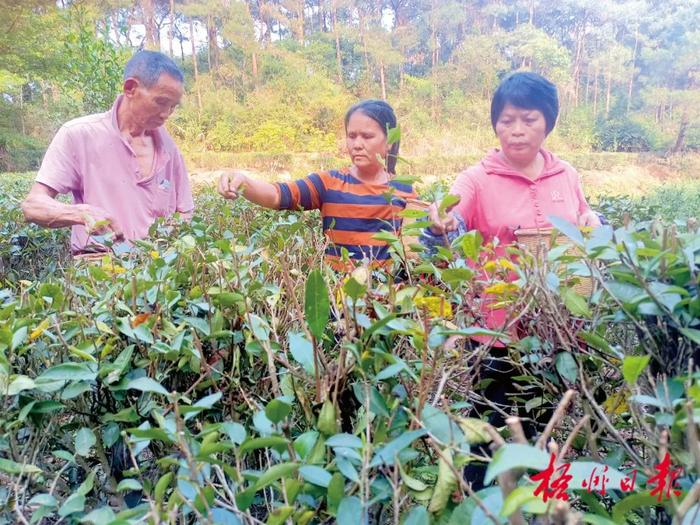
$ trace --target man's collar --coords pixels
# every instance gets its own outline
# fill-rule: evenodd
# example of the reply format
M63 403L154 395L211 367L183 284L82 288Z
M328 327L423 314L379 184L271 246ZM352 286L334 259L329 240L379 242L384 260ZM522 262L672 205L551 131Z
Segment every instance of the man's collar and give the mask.
M117 96L117 97L111 109L111 121L113 129L119 134L122 135L119 128L117 115L118 113L118 109L123 100L124 96L125 95L121 94Z
M157 161L156 170L157 171L166 163L170 160L170 154L165 146L164 131L160 127L149 131L153 138ZM124 95L120 93L117 97L111 109L111 113L110 117L112 126L115 132L126 146L131 150L131 147L120 130L117 116L119 108L124 99Z
M119 108L124 101L125 98L123 94L119 94L116 99L110 111L111 124L116 133L122 136L122 132L119 127L118 116ZM156 128L151 130L147 130L147 133L149 133L153 136L156 141L162 143L163 139L161 127Z

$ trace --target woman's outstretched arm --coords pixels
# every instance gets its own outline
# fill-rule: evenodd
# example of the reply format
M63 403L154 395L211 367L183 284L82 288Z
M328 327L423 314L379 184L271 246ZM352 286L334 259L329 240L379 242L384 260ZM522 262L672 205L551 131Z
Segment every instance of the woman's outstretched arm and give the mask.
M280 201L280 196L277 187L273 184L268 182L255 179L242 172L243 171L223 171L218 183L218 191L225 199L236 199L241 195L248 200L261 206L272 209L279 209Z

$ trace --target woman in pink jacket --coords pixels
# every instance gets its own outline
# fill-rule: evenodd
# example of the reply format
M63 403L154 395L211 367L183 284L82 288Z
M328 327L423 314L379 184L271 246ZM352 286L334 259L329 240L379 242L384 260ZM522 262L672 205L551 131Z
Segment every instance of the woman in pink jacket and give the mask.
M599 226L600 221L596 213L591 210L584 197L577 172L573 167L542 147L545 139L555 126L559 108L556 86L542 76L528 72L518 72L506 78L498 87L493 97L491 107L491 122L502 148L490 151L485 158L459 175L449 192L461 198L460 202L446 218L439 219L436 207L430 212L433 225L427 233L441 239L444 233L457 232L460 218L468 230L477 229L488 243L497 237L502 245L514 242L514 231L523 228L550 228L549 216L556 216L582 226Z
M436 205L431 208L432 225L420 239L428 246L443 244L446 238L451 240L466 230L479 230L486 244L498 239L494 255L501 256L506 253L505 247L515 241L515 231L519 229L544 229L552 227L550 217L555 216L582 226L600 226L599 216L592 211L585 199L576 169L542 147L545 139L555 126L559 108L556 86L542 76L527 72L518 72L506 78L497 88L491 103L491 121L501 148L492 150L480 162L460 173L449 192L461 200L446 217L439 217ZM484 402L474 402L474 416L487 416L493 426L504 425L504 415L490 405L495 404L508 414L512 412L511 396L529 397L513 386L518 373L507 358L509 352L498 342L490 351L489 358L481 362L480 378L485 387L480 392ZM505 330L508 321L506 310L489 308L489 298L482 298L483 320L488 329ZM537 424L547 420L552 410L541 406L544 410L534 415L516 411L530 420L525 425L525 431L529 438L538 431ZM485 466L470 462L465 471L465 476L475 490L482 486ZM485 446L480 452L487 453Z

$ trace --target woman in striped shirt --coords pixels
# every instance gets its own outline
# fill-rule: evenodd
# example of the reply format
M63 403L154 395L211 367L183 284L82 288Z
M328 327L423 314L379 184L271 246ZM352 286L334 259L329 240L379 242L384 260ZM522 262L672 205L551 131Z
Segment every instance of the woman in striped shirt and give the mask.
M416 198L412 186L393 180L400 142L388 143L388 130L397 127L396 115L390 105L381 100L365 100L351 107L345 117L346 142L352 165L346 168L315 173L291 183L270 183L254 179L239 171L224 172L219 179L218 191L226 199L235 199L241 194L248 200L266 208L284 210L300 209L304 210L319 209L323 220L323 230L329 241L325 256L333 268L340 270L348 269L342 258L345 251L353 262L367 260L374 265L386 265L390 260L387 242L373 238L375 234L385 231L396 232L400 229L402 220L399 214L406 206L406 199Z

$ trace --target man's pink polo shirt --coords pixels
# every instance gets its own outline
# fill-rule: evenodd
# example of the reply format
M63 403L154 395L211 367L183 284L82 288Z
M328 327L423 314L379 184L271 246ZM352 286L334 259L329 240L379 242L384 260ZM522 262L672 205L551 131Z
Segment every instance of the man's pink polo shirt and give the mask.
M74 119L63 125L53 139L45 155L36 180L61 194L72 193L74 204L89 204L103 209L114 217L122 229L127 241L147 237L149 228L157 217L169 216L176 212L189 213L195 208L183 159L172 139L163 126L153 131L156 154L156 159L152 173L146 177L141 173L135 153L119 131L117 120L117 110L124 96L120 94L110 111ZM84 226L78 225L72 227L71 250L74 254L83 251L92 244Z
M509 244L515 241L514 231L520 229L553 227L548 216L555 216L577 225L579 216L590 210L582 190L578 174L573 167L543 148L544 166L541 174L534 179L530 179L506 163L498 150L493 150L478 164L459 174L449 193L462 197L455 210L463 217L468 230L477 229L487 242L498 236L501 243Z

